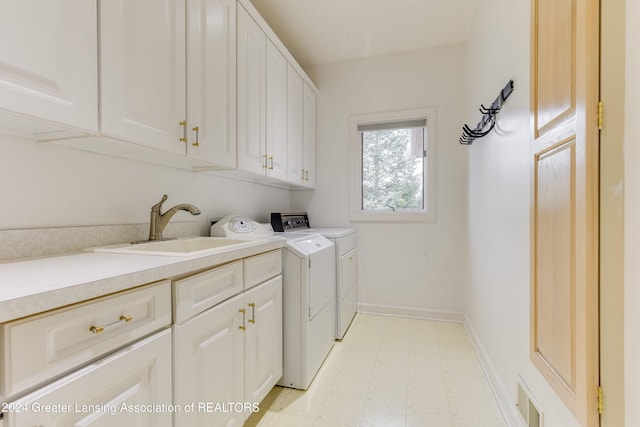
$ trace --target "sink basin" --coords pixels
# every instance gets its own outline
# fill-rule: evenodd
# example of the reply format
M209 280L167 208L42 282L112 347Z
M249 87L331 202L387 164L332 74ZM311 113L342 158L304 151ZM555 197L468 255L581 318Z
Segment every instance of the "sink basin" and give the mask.
M174 256L190 256L211 254L239 248L252 246L259 243L263 243L264 239L257 240L255 239L247 240L233 239L221 237L191 237L172 240L156 241L134 244L120 244L86 249L90 251L114 253L151 255Z

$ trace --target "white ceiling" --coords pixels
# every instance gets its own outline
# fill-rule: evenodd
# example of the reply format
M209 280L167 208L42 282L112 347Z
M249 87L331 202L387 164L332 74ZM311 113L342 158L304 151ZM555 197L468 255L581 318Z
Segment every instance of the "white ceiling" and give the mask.
M324 64L360 58L464 42L468 36L468 31L475 11L477 0L251 0L252 3L302 66Z

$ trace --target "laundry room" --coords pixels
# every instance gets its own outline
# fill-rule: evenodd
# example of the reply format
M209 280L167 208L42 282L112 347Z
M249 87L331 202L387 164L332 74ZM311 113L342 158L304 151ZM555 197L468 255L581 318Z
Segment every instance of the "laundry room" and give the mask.
M640 417L640 369L631 362L640 356L637 334L639 294L635 288L640 269L634 261L640 228L631 221L638 211L638 123L640 55L631 45L640 35L640 9L630 2L563 1L558 16L591 26L557 42L557 50L575 48L572 63L554 57L555 70L597 69L537 93L539 48L558 34L539 30L533 17L554 2L442 1L182 0L33 0L0 2L0 389L0 427L105 422L139 416L132 425L167 426L226 424L270 426L302 425L401 426L633 426ZM367 157L366 136L408 130L402 165L394 165L389 150ZM581 113L605 122L572 134L601 141L597 156L573 143L564 125ZM395 169L391 184L419 178L410 195L391 196L390 183L377 193L367 173ZM549 274L566 287L535 287L552 261L577 256L573 275ZM566 178L560 164L580 173L593 164L597 171L583 185L560 187L552 180ZM535 222L550 206L571 209L564 201L590 207L572 222L560 214ZM111 395L110 380L138 386ZM143 416L126 405L147 402ZM552 142L539 140L546 134L559 137ZM539 187L554 197L537 197ZM96 386L95 398L82 391ZM588 77L598 84L586 91ZM593 187L595 196L578 192Z

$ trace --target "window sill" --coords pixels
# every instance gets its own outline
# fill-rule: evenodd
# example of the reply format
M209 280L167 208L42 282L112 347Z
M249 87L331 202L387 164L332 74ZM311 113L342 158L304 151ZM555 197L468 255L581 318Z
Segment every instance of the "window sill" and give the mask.
M383 222L392 223L428 223L436 221L435 213L429 212L393 212L389 211L379 212L371 212L358 211L354 212L351 212L350 219L353 222L376 222L385 223Z

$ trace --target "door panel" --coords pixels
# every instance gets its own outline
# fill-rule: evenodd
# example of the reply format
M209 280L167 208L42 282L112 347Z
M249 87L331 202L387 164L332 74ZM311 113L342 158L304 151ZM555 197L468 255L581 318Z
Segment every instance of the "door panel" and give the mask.
M569 389L575 392L575 298L575 276L569 266L574 263L575 257L574 235L575 231L575 180L575 139L537 156L535 164L536 182L536 218L538 218L536 239L537 243L537 277L535 293L536 297L536 316L535 332L537 339L537 351L547 364L551 366Z
M599 0L533 0L532 5L531 112L533 133L531 151L532 168L531 267L531 359L550 385L583 426L599 425L597 394L599 380L598 371L598 198L599 142L597 114L599 81Z
M538 51L544 54L534 56L536 70L534 83L536 104L534 110L536 136L553 128L554 123L575 112L575 27L576 26L574 0L540 0L535 3L537 7L538 25L545 30L538 32L536 40Z

